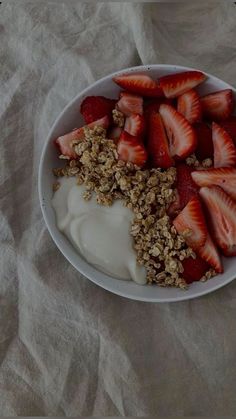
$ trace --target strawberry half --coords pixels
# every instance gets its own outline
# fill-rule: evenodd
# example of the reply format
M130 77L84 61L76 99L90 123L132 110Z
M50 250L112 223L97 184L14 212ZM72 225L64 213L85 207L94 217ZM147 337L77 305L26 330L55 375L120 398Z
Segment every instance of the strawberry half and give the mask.
M231 196L232 199L236 200L236 168L213 168L211 169L205 170L193 171L191 175L194 181L199 187L210 186L220 186L227 194Z
M178 97L177 106L177 108L178 112L182 114L188 121L191 124L201 121L202 113L200 99L198 93L194 90L192 89Z
M59 137L55 140L55 143L59 149L62 155L63 155L71 159L73 159L77 158L77 155L74 150L72 146L73 139L74 140L83 140L84 138L84 127L80 127L82 128L75 129L67 134L64 135ZM109 123L108 115L104 117L87 125L86 127L93 128L96 126L100 126L107 130Z
M167 134L169 140L170 152L171 156L183 159L193 153L196 147L196 135L194 130L187 120L178 112L171 106L166 104L161 104L159 111L161 115Z
M206 123L202 122L194 124L194 127L197 139L197 147L195 153L197 158L201 161L208 158L213 158L213 148L212 135L212 131Z
M200 195L204 202L206 206L209 213L212 229L212 233L215 240L218 245L226 256L236 256L236 204L220 187L216 186L209 187L204 187L200 189Z
M215 92L204 96L200 98L202 109L203 115L207 118L211 120L221 121L229 118L233 111L234 103L232 89L226 89L221 91Z
M143 115L135 114L133 114L128 117L127 117L125 121L124 130L130 134L130 135L137 136L142 136L144 132L145 128L145 121Z
M198 197L198 189L199 189L195 182L193 180L191 175L194 170L193 168L183 163L177 165L176 170L176 187L178 192L180 205L180 210L184 208L190 200L194 197Z
M163 96L163 92L159 85L157 81L153 80L151 77L146 74L142 73L129 73L131 74L126 74L114 77L113 81L121 87L126 90L133 93L148 97L158 97Z
M123 131L118 142L117 147L118 154L120 159L125 161L127 162L131 162L139 166L143 166L146 163L147 159L147 153L143 145L138 137L135 137L131 135L124 131Z
M140 96L132 94L126 92L122 92L116 106L118 110L120 110L124 115L129 116L133 114L137 114L142 115L143 113L143 98Z
M230 119L228 119L224 121L222 121L220 125L226 130L231 137L235 145L236 145L236 116L231 116Z
M148 100L148 102L144 103L144 115L145 119L147 122L148 123L150 115L154 112L159 112L160 105L163 103L166 104L172 105L172 101L173 102L171 99L163 98L158 98L154 99Z
M187 71L183 72L164 76L159 79L159 84L164 93L167 98L174 98L183 94L192 89L204 81L206 78L205 74L199 71Z
M212 125L212 136L214 151L214 167L218 168L221 167L231 167L236 165L236 148L231 137L229 135L221 126L213 122Z
M80 108L80 111L83 116L86 123L87 124L88 124L97 120L105 116L107 116L108 117L110 122L112 121L112 111L115 107L117 101L112 99L107 98L102 96L87 96L83 101Z
M197 197L193 197L179 214L173 221L174 226L179 234L184 235L186 243L194 250L198 249L205 244L207 237L207 230L205 220L200 201Z
M194 259L190 257L183 260L182 263L184 270L182 274L182 276L188 284L189 284L195 281L200 281L204 274L209 270L210 266L207 262L202 259L202 258L198 256Z
M169 150L168 142L165 131L160 114L153 112L150 116L149 122L148 145L148 153L153 167L157 167L166 169L174 165L173 159L171 158Z
M206 241L204 246L199 248L198 251L199 256L208 263L212 266L217 273L222 273L223 271L223 267L221 262L219 253L210 236L208 232Z

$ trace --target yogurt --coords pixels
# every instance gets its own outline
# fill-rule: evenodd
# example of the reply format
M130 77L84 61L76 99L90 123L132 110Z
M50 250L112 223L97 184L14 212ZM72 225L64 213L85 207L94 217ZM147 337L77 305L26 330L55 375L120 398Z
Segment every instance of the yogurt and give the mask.
M121 200L116 200L111 207L107 207L97 204L95 195L88 201L84 200L82 195L85 190L83 186L77 186L75 178L65 177L60 179L60 187L54 194L52 201L52 205L55 211L57 224L58 229L63 232L83 257L91 264L99 270L109 275L120 279L129 280L131 279L140 284L146 284L146 269L136 263L136 253L133 248L133 240L130 234L130 230L133 217L132 211L124 206Z

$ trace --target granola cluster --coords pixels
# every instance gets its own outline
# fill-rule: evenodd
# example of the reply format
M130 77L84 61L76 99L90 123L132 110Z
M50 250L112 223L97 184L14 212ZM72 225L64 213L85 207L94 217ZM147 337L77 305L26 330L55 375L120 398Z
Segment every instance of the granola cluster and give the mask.
M69 161L65 167L54 169L55 176L76 176L77 184L85 186L84 200L89 200L95 191L98 203L109 207L115 199L122 199L127 207L133 211L135 215L130 231L134 241L134 247L137 253L137 262L147 268L147 283L156 283L162 286L174 286L186 289L186 283L181 276L183 269L181 261L189 257L196 257L192 249L187 246L183 237L178 234L175 228L170 222L167 209L175 196L174 184L176 177L176 169L173 167L167 170L157 169L149 169L143 170L131 163L127 163L119 159L116 146L112 140L106 139L106 131L100 127L95 127L94 129L84 128L85 137L83 141L73 141L73 147L79 159ZM58 182L54 188L58 188Z

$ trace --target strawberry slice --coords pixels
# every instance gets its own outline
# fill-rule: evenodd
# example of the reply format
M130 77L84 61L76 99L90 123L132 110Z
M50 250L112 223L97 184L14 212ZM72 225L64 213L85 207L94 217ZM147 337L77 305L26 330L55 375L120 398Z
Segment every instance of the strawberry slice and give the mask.
M159 112L160 105L163 103L166 104L172 105L173 101L171 99L163 98L158 98L154 99L148 100L148 102L144 103L144 116L146 121L148 122L149 120L150 115L154 112Z
M145 121L143 115L135 114L133 114L126 118L124 129L127 132L131 135L136 136L142 136L144 132L145 128Z
M144 73L131 73L129 74L124 74L113 78L113 81L121 87L130 92L149 97L159 97L164 95L157 81L153 80L151 77Z
M230 118L224 121L222 121L220 125L226 130L231 137L235 145L236 145L236 116L231 116Z
M206 123L202 122L194 124L194 127L197 139L197 147L195 153L197 158L201 161L208 158L213 158L213 150L212 133L211 129Z
M205 220L200 201L197 197L193 197L179 214L173 221L174 226L179 234L184 235L186 243L194 250L198 249L205 244L207 237L207 230Z
M182 274L182 276L188 284L189 284L195 281L200 281L206 272L210 269L210 265L200 257L198 256L194 259L190 257L183 260L182 263L184 270Z
M77 158L77 156L72 146L73 139L74 140L83 140L84 138L84 127L80 127L82 128L75 129L72 131L64 135L59 137L55 140L55 144L57 145L59 149L61 154L71 159L73 159ZM109 122L108 116L106 116L102 118L87 125L86 127L93 128L96 126L100 126L104 128L104 129L108 128Z
M117 143L119 138L120 138L120 136L123 131L123 129L122 128L117 126L113 126L109 131L108 133L108 137L109 139L113 139L115 143Z
M120 94L120 98L116 105L117 109L121 111L124 115L129 116L133 114L137 114L142 115L143 113L143 98L140 96L124 92L123 91L121 96Z
M83 116L86 123L87 124L88 124L101 118L105 116L108 116L110 122L112 122L112 111L115 107L117 101L112 99L107 98L102 96L87 96L83 101L80 108L80 111Z
M174 98L183 94L192 89L204 81L206 78L205 74L199 71L187 71L183 72L164 76L159 79L159 84L164 93L167 98Z
M202 109L203 115L207 118L211 120L221 121L229 118L233 111L234 103L232 89L226 89L224 90L215 92L204 96L200 98Z
M192 89L178 97L177 106L177 108L178 112L182 114L189 122L191 124L201 121L202 113L200 99L198 93L194 90Z
M193 180L199 187L210 186L214 185L219 186L229 195L230 195L232 199L236 200L236 168L213 168L211 169L205 170L193 171L191 175Z
M214 151L214 167L218 168L219 167L231 167L236 165L236 149L232 139L226 131L219 125L214 122L212 124L212 136Z
M176 175L176 187L178 192L180 205L180 210L182 210L193 197L198 197L198 187L194 181L193 180L191 175L194 170L193 168L183 163L177 165L176 170L177 168Z
M236 204L220 187L216 186L211 187L202 187L200 190L200 195L204 202L206 206L209 213L212 229L212 233L215 240L218 245L226 256L236 256Z
M161 104L159 111L163 120L169 141L170 148L170 152L171 156L183 159L192 153L193 153L196 147L196 135L194 130L187 120L178 112L171 106L166 104Z
M124 131L123 131L118 142L117 147L118 154L120 159L125 161L127 162L131 162L139 166L143 166L146 163L147 159L147 153L142 143L138 137L135 137L131 135Z
M208 233L205 245L204 246L199 248L198 251L199 256L208 263L212 266L217 273L222 273L223 271L223 267L221 262L219 253L211 238L210 234Z
M160 114L153 112L150 116L149 122L148 145L148 151L152 165L153 167L157 167L161 168L166 169L174 165L173 159L171 158L169 150L168 142L162 121Z

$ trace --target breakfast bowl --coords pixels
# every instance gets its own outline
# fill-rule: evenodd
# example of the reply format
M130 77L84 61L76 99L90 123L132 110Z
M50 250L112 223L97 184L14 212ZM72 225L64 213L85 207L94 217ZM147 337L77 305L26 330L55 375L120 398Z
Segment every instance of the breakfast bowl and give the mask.
M53 168L63 165L63 161L58 163L58 154L55 149L54 142L55 139L71 131L76 127L81 127L84 123L80 110L80 106L83 100L88 96L104 96L113 99L117 98L121 88L113 82L113 78L120 75L141 72L151 76L154 80L163 76L182 72L195 70L187 67L171 65L161 65L156 64L129 68L109 75L97 81L77 95L66 107L59 116L53 125L47 138L42 152L39 169L38 183L40 203L44 219L49 232L56 245L67 260L72 264L75 269L97 285L113 293L130 299L148 302L173 302L190 299L202 296L218 289L229 283L235 278L236 266L236 257L227 258L223 256L224 273L216 276L204 282L200 281L191 283L188 289L184 290L173 287L162 287L155 285L140 285L135 282L115 278L100 271L86 261L73 246L64 234L58 229L54 210L52 204L53 191L52 186L55 181L53 172ZM200 96L206 95L212 92L231 88L235 97L236 91L234 88L225 82L209 74L205 73L207 77L206 81L197 87L197 91Z

